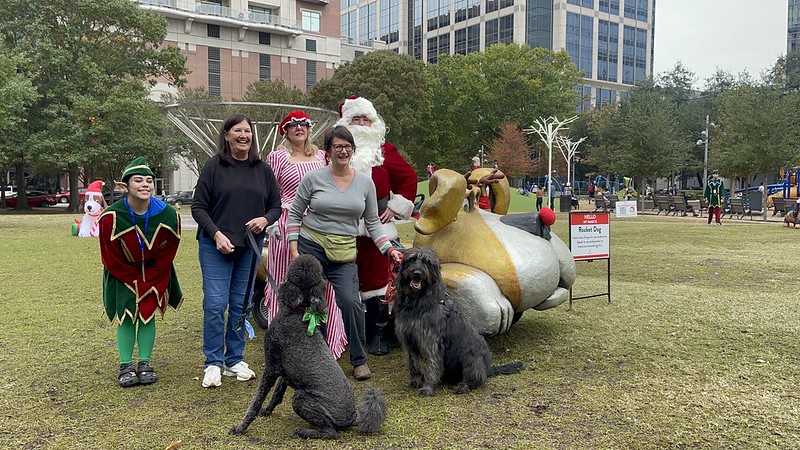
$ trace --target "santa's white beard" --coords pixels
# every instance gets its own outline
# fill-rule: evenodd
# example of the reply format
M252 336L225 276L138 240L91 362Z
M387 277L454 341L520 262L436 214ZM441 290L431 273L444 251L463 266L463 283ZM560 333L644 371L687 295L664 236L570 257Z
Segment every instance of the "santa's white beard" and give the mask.
M371 176L371 171L372 167L382 166L384 159L382 149L382 145L384 141L385 129L385 125L382 122L378 123L373 123L370 127L354 125L347 125L348 129L353 135L356 146L356 150L351 160L352 167L359 171Z

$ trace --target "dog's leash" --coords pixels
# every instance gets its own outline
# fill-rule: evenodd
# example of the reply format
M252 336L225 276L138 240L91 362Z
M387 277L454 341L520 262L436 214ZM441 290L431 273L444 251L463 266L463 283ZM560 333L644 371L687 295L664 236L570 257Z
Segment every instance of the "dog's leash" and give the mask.
M252 305L250 301L252 296L259 263L261 256L259 247L251 230L247 229L245 233L246 241L249 247L249 250L253 253L250 270L248 277L247 290L245 294L243 302L242 315L237 321L234 328L237 332L242 330L243 325L247 330L251 340L254 336L254 332L252 327L246 319L252 310ZM267 276L274 289L274 281L267 271Z
M389 257L389 276L387 281L387 285L384 297L381 301L382 304L390 304L396 300L397 293L396 288L397 279L399 275L399 270L401 263L396 263ZM397 241L397 247L403 248Z

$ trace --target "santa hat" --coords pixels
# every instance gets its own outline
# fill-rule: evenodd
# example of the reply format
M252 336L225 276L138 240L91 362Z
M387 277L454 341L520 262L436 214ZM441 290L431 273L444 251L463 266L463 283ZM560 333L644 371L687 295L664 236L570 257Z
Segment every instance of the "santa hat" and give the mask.
M299 110L295 110L287 114L280 123L279 126L278 131L281 136L284 136L286 127L291 123L295 123L306 126L310 127L312 123L308 115L303 111Z
M340 104L338 109L340 117L344 119L348 122L354 117L363 115L374 122L379 120L378 114L372 103L363 97L351 96L346 99Z
M96 180L88 185L87 188L86 192L89 193L96 193L101 194L102 192L102 187L103 187L105 183L101 180Z

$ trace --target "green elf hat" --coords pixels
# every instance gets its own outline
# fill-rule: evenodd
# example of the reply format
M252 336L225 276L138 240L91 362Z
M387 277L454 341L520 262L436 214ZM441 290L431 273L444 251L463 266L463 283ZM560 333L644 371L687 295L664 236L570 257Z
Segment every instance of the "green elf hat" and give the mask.
M128 178L134 175L139 175L150 176L155 177L155 175L148 165L144 157L137 157L127 165L122 174L122 182L127 183Z

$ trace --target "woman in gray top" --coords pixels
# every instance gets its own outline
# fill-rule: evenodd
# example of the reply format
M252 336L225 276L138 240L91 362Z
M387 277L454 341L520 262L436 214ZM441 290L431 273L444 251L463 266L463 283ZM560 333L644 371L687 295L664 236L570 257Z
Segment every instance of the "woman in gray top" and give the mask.
M369 177L353 169L349 164L356 149L352 134L343 126L337 126L325 132L324 147L329 164L325 167L308 172L301 181L289 213L286 226L291 257L295 259L300 253L314 255L322 265L326 277L335 291L337 304L340 308L350 348L350 363L354 366L353 375L356 380L365 380L371 377L364 350L365 332L364 308L358 292L359 287L355 260L356 250L355 238L358 234L359 221L363 218L368 232L378 248L399 263L403 255L393 248L383 232L377 213L377 203L375 186Z

